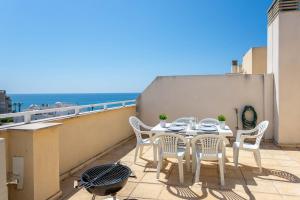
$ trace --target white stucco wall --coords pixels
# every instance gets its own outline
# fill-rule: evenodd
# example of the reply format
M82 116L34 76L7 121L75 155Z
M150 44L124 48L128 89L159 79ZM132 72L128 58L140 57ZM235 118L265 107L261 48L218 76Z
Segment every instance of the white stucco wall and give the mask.
M242 129L241 118L241 114L245 105L253 105L257 111L258 117L258 122L265 120L270 120L270 127L266 135L267 139L273 138L273 76L255 75L202 75L197 76L180 76L158 77L153 81L139 97L137 101L137 115L146 123L153 126L159 122L158 115L165 112L169 117L168 121L172 121L179 117L190 116L194 116L200 119L208 117L216 118L220 114L224 114L227 118L227 123L235 133L236 121L235 107L239 109L239 128Z
M300 109L299 105L300 101L300 37L300 14L299 10L294 12L284 12L279 15L279 81L279 96L280 116L279 126L280 124L279 133L279 143L288 144L298 142L296 143L300 144L300 123L298 122L300 118Z
M279 19L277 16L274 21L268 26L268 36L267 43L268 41L267 48L267 73L269 74L273 74L274 78L274 138L276 142L278 142L279 132L279 75L279 67L278 69L279 61L279 55L278 57L279 51Z
M300 116L300 109L299 105L300 99L300 44L300 11L293 11L289 12L281 12L268 28L268 73L274 73L274 91L275 95L274 102L274 117L276 126L275 127L275 136L277 143L284 145L295 144L300 144L300 123L298 123Z

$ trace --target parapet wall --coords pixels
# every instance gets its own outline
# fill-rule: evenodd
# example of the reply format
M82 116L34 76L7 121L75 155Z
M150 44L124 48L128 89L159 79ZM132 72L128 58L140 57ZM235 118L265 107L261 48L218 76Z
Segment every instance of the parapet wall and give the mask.
M31 199L29 200L52 199L56 199L61 195L60 186L60 179L74 172L91 159L100 154L113 147L117 144L133 135L133 132L128 121L129 117L136 114L136 106L128 106L124 107L114 108L101 111L95 111L58 120L56 119L48 119L47 121L36 123L31 123L0 130L0 138L5 138L7 175L12 173L12 161L13 157L24 157L24 183L22 189L17 189L16 185L8 185L8 193L9 199L16 200Z
M62 124L59 135L60 147L60 174L63 174L83 163L83 162L112 147L121 141L131 136L133 132L128 120L130 116L135 115L135 106L105 111L62 120L56 121Z
M253 105L258 115L258 122L265 120L270 121L270 125L264 139L273 139L273 75L255 75L233 74L226 75L208 75L186 76L174 76L158 77L142 92L137 101L137 115L146 123L153 125L159 123L158 115L165 112L169 117L168 121L172 121L180 117L189 116L193 116L199 119L210 117L216 118L220 114L226 115L227 123L235 133L237 122L235 108L239 109L238 118L239 116L238 128L242 130L241 115L244 105Z

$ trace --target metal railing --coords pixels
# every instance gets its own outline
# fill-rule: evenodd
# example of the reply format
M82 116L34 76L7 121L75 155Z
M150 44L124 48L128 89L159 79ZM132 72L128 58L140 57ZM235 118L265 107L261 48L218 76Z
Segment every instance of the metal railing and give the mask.
M59 115L60 117L67 116L75 116L83 113L87 113L92 112L101 111L109 109L116 109L122 107L130 106L134 106L136 102L136 100L127 100L125 101L109 102L103 103L91 104L87 105L73 106L64 107L47 109L41 110L35 110L22 112L12 113L0 114L0 119L7 118L11 118L24 117L23 122L26 123L32 123L30 122L35 121L37 120L32 120L32 116L37 115L53 113L72 112L72 114L69 114ZM53 115L52 117L45 118L43 119L53 118ZM81 111L85 109L85 110L88 110L84 112Z

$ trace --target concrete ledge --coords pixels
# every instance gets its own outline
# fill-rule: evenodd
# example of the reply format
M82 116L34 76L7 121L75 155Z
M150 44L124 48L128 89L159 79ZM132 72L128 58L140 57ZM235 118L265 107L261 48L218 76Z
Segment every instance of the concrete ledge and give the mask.
M61 123L33 123L31 124L27 124L14 127L8 128L8 130L12 130L25 131L36 131L36 130L49 128L55 126L61 125Z

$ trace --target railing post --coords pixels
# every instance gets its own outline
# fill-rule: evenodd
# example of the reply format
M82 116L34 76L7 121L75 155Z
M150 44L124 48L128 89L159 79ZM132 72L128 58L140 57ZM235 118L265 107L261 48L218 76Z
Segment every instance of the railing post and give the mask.
M80 111L79 107L76 107L75 110L75 115L77 115L81 112Z
M24 123L26 123L26 124L31 122L31 114L29 113L25 113L24 116Z

